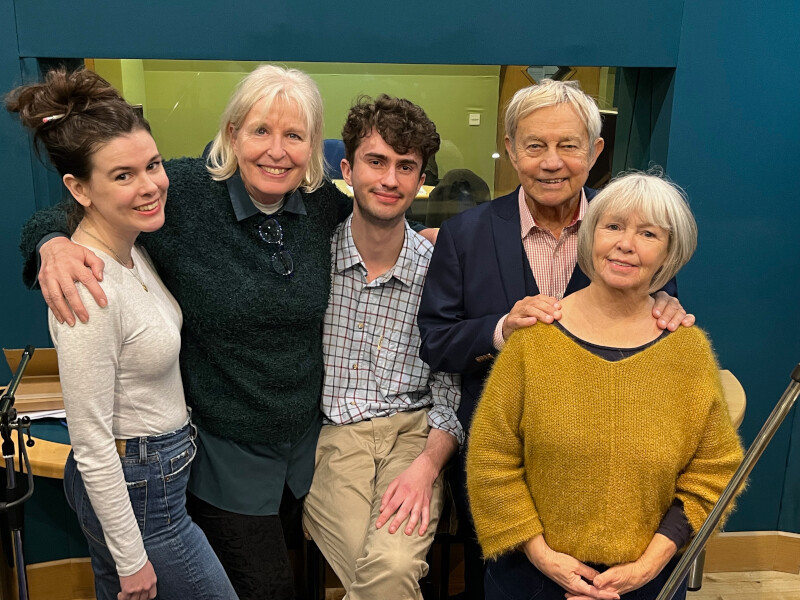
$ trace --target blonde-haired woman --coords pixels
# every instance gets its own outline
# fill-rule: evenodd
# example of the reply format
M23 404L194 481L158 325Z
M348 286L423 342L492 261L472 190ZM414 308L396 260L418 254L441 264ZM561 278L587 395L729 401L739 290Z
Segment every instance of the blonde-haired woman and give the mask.
M485 578L487 598L556 600L578 598L649 600L656 597L677 560L676 553L699 528L742 458L741 446L729 418L711 346L700 328L681 328L671 333L658 328L652 316L652 292L664 285L688 261L696 246L697 226L680 191L661 177L636 173L616 179L592 200L579 233L578 262L591 281L589 286L563 299L561 322L515 331L494 365L472 424L467 461L469 498L479 540L489 564Z

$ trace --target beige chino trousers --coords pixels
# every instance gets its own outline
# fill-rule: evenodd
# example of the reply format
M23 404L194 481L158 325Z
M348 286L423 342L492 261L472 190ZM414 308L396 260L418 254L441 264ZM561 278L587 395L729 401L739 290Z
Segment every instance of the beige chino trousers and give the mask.
M304 525L348 592L344 600L409 600L422 598L418 581L429 572L425 557L433 540L443 503L442 474L438 477L434 486L430 510L430 523L425 535L419 536L418 529L410 536L404 533L404 524L392 535L388 531L391 520L380 529L376 529L381 497L391 482L405 470L424 449L428 435L427 410L418 410L363 422L339 426L323 425L318 442L313 483L304 503Z

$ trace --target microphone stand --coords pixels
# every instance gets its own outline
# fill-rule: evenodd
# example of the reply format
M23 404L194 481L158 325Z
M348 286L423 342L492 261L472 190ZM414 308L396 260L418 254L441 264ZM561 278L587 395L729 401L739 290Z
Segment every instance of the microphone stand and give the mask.
M800 363L791 372L792 380L746 453L741 464L726 487L715 505L662 589L656 600L671 600L681 582L715 530L727 508L740 486L748 476L770 442L776 431L792 408L800 392Z
M5 461L6 479L6 488L5 501L0 502L0 512L6 512L12 537L13 550L17 575L19 600L28 600L27 578L22 545L23 503L33 495L34 482L29 460L25 446L32 447L34 443L30 434L30 421L28 417L17 418L17 413L14 407L15 393L35 348L29 345L24 349L19 366L0 401L0 436L2 436L2 453ZM15 452L12 430L17 430L17 443L20 455L20 473L27 475L27 490L20 496L21 490L17 486L14 462ZM23 444L24 432L28 435L28 442ZM21 469L24 461L24 471Z

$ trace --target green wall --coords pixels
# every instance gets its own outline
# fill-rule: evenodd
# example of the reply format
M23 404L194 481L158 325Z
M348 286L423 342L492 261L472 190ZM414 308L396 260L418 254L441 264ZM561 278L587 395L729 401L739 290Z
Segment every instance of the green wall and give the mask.
M282 64L303 70L315 80L321 91L325 105L325 138L339 138L345 116L354 99L361 94L373 96L383 92L407 98L422 106L435 123L442 138L442 147L436 158L440 176L450 169L463 168L473 170L493 188L495 147L499 80L499 66L370 64L366 63L287 63ZM236 84L259 63L223 61L111 60L95 60L95 69L119 88L130 102L143 104L161 152L166 158L199 154L216 132L219 125L219 118ZM469 113L480 113L480 126L468 126Z

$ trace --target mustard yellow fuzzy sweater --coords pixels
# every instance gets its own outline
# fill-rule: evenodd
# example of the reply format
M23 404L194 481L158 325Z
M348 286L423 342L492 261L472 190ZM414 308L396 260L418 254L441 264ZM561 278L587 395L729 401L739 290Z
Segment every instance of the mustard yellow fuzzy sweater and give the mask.
M486 557L497 557L542 532L551 548L587 562L611 565L636 560L647 547L675 496L682 500L689 523L696 533L742 459L741 445L729 418L713 353L704 333L697 327L679 329L638 354L618 362L608 362L582 348L555 327L539 324L513 334L495 363L478 406L471 429L467 460L468 493L479 541Z

